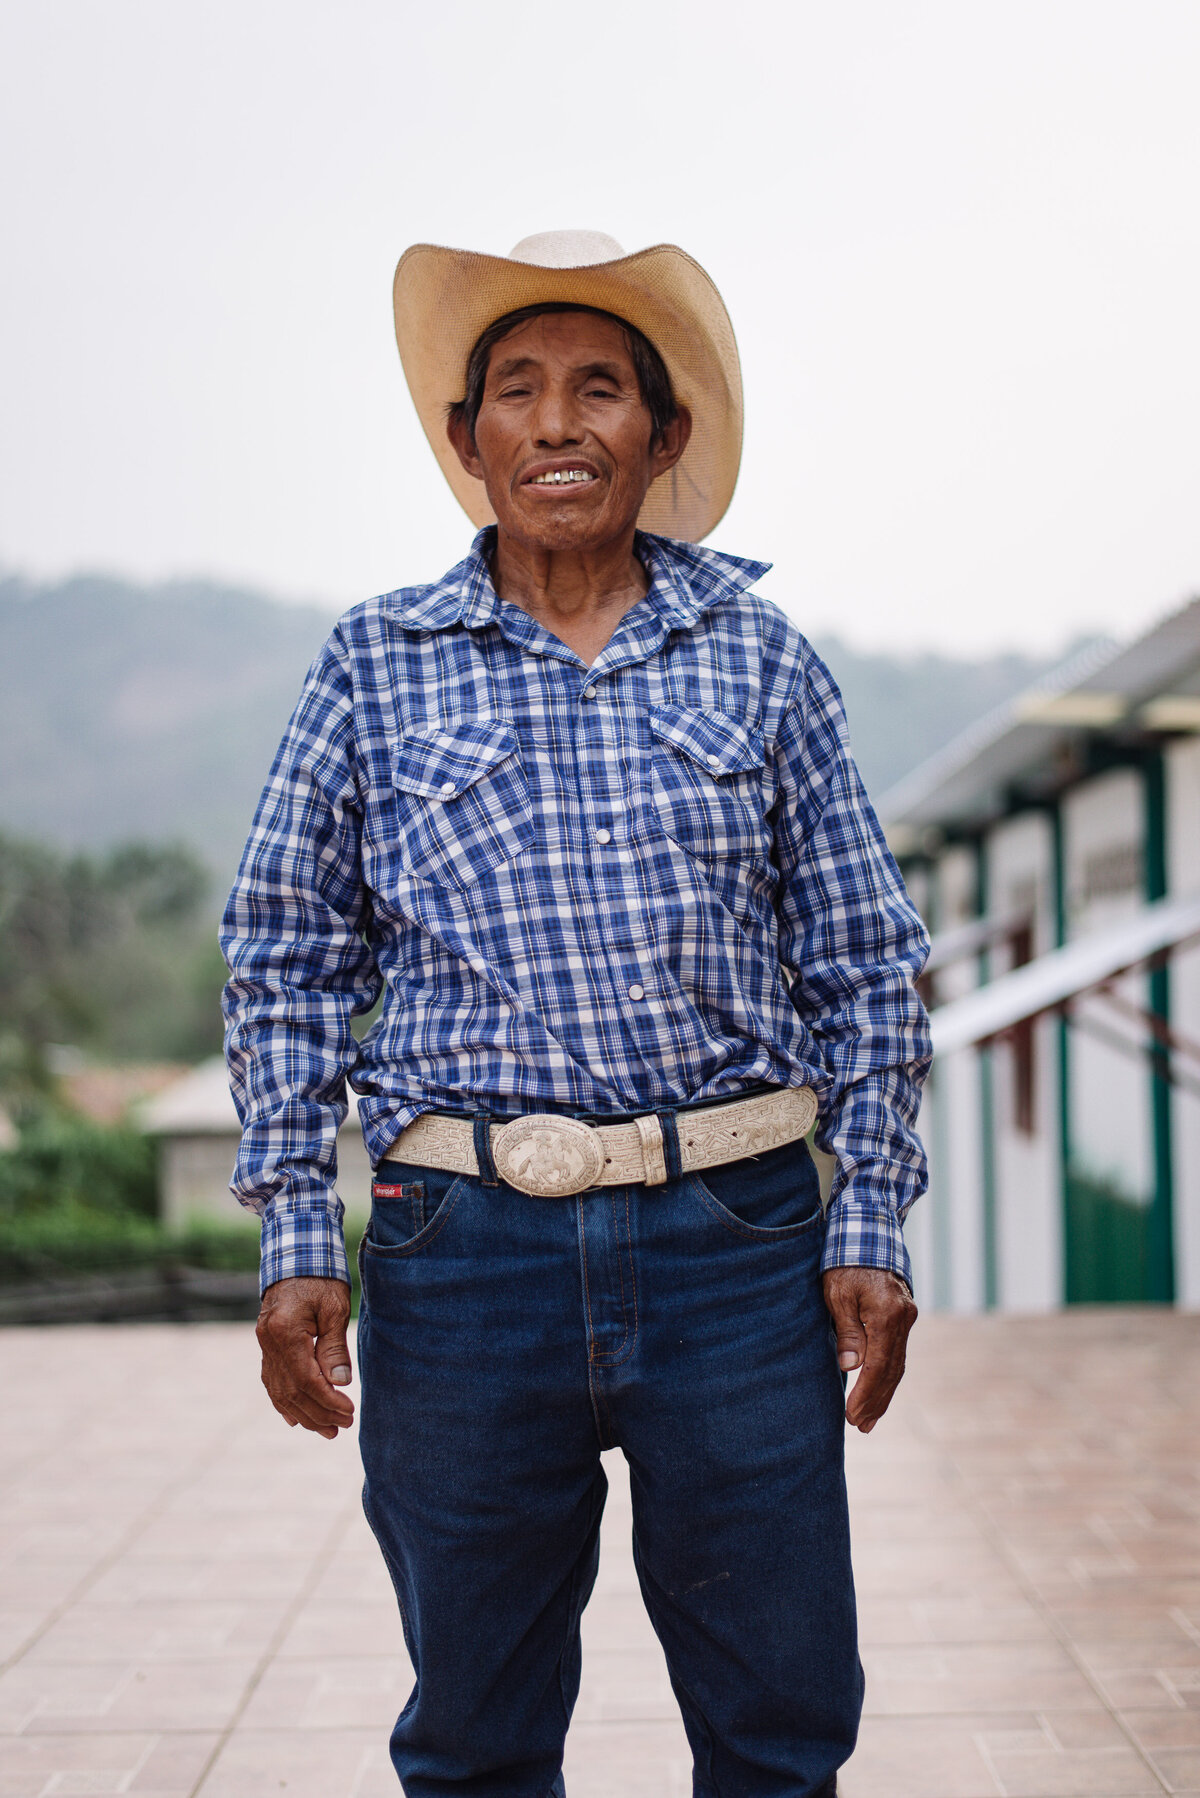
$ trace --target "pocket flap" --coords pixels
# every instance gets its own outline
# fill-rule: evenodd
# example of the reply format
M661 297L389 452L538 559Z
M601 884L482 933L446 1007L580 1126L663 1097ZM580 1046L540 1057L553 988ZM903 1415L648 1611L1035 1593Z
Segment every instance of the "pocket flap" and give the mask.
M760 768L764 765L764 745L762 732L721 712L677 705L651 706L651 729L655 738L687 756L713 778Z
M393 784L400 790L431 800L448 800L459 796L484 775L518 751L518 742L513 726L504 721L486 718L433 725L406 733L393 752L392 769Z

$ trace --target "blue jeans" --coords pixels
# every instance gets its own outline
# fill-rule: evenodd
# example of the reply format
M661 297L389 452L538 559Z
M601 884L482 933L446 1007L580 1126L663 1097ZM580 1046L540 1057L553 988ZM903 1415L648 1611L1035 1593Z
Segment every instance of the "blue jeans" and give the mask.
M862 1701L843 1465L843 1390L819 1276L823 1231L816 1171L803 1143L659 1185L599 1189L568 1199L531 1198L505 1185L389 1161L377 1176L371 1223L361 1251L363 1298L359 1330L364 1505L396 1588L417 1683L391 1737L392 1758L407 1798L561 1798L564 1739L580 1680L580 1619L593 1585L606 1483L599 1452L619 1446L630 1465L636 1569L693 1748L696 1795L718 1798L825 1798L854 1746Z

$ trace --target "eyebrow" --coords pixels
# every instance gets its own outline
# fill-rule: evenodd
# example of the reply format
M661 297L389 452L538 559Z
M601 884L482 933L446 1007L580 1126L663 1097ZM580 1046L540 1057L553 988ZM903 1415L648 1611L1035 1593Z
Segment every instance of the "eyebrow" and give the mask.
M625 378L618 366L607 361L595 361L576 368L573 372L585 379L601 376L609 379L619 386ZM489 370L489 378L497 380L505 379L524 370L539 366L537 358L525 356L507 359Z
M623 378L623 371L616 365L610 362L596 361L584 366L580 371L585 378L597 376L604 376L619 385Z

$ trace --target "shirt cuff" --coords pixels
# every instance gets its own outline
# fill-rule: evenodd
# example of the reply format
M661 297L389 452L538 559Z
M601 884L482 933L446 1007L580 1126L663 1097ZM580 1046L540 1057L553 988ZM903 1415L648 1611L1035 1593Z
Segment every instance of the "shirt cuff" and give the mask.
M281 1279L296 1277L323 1277L351 1283L343 1229L343 1206L336 1200L333 1208L299 1210L272 1202L263 1216L261 1242L260 1292Z
M826 1222L826 1238L821 1271L843 1266L866 1266L894 1273L912 1290L912 1273L910 1259L903 1238L901 1224L891 1207L864 1204L847 1197L836 1198L830 1206Z

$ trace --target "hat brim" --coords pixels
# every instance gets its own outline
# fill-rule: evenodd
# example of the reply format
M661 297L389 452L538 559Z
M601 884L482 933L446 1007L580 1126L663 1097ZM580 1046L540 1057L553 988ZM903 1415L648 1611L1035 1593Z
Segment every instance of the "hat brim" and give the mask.
M545 301L572 302L612 312L642 331L664 357L676 399L692 413L692 435L680 463L652 484L637 520L643 530L697 542L714 528L731 502L740 463L743 413L740 365L732 326L719 292L705 271L679 247L661 244L609 262L568 268L553 268L422 243L407 250L397 266L394 284L395 329L404 372L422 426L451 489L476 527L496 522L482 483L465 472L446 434L447 408L464 395L468 354L487 325L508 312Z

